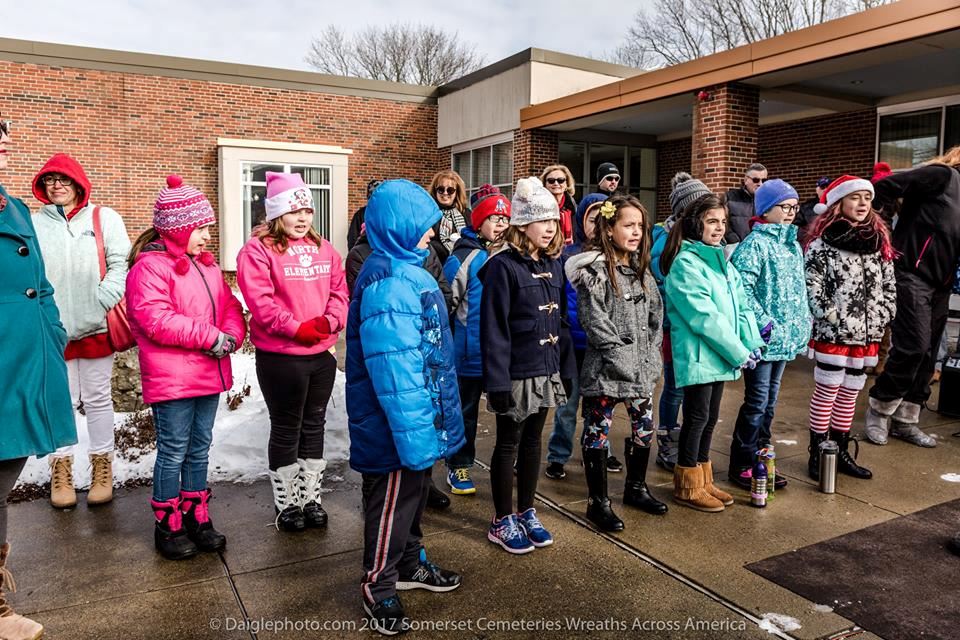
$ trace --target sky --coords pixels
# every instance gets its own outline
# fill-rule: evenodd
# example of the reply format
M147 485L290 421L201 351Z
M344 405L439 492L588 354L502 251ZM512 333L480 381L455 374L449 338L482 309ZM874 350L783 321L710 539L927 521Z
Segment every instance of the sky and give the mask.
M474 42L489 64L532 46L595 58L619 45L637 9L653 0L634 0L617 5L611 16L591 15L596 6L584 0L478 0L437 2L430 0L282 0L278 2L242 0L136 0L118 1L96 0L44 0L40 3L16 0L0 0L0 37L178 56L290 69L310 70L303 60L313 37L331 23L350 33L371 25L384 25L400 22L432 24L457 33L461 39Z

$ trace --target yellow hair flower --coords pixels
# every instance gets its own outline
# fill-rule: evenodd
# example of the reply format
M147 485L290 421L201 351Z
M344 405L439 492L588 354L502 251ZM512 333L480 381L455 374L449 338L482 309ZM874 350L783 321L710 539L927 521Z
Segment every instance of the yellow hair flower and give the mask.
M608 200L603 203L600 209L600 213L604 218L609 220L615 215L616 211L616 207Z

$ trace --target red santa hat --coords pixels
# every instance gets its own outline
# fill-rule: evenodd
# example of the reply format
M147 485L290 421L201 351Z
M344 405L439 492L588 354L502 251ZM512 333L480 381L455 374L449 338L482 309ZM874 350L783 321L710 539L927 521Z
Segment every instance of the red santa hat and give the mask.
M874 193L874 188L872 183L868 180L854 176L848 175L843 175L831 182L824 191L818 204L814 206L814 212L818 215L824 213L834 204L850 194L861 191L868 191L872 196Z

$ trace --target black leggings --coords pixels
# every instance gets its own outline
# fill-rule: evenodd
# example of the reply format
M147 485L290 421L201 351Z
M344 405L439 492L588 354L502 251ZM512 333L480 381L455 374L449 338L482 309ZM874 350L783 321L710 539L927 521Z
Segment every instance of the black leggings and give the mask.
M493 500L497 519L514 513L513 504L513 488L514 484L513 467L516 460L517 512L522 512L532 507L538 479L541 448L541 436L548 410L544 408L519 423L505 416L497 415L496 420L497 429L495 446L492 456L490 470Z
M256 369L259 384L269 411L271 426L268 448L268 467L273 471L297 462L297 458L308 459L319 459L323 457L326 408L331 395L337 369L336 357L328 352L306 356L287 355L256 350Z
M678 464L683 467L694 467L699 462L708 462L713 430L717 422L723 393L724 381L683 387L683 403L682 407L683 417L679 441Z
M0 461L0 544L7 542L7 501L9 493L13 488L27 460L27 457L19 458Z

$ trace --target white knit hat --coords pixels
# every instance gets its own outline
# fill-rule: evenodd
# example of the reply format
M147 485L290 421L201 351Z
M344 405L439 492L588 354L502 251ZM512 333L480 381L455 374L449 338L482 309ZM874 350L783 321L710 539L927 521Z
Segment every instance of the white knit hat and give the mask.
M824 213L834 204L848 195L860 191L867 191L874 196L874 185L868 180L849 175L845 175L839 177L830 184L822 194L820 202L814 206L814 212L818 215Z
M539 178L531 177L518 180L512 199L510 211L511 215L510 226L524 226L535 222L549 220L560 220L559 206L555 197L544 187Z

